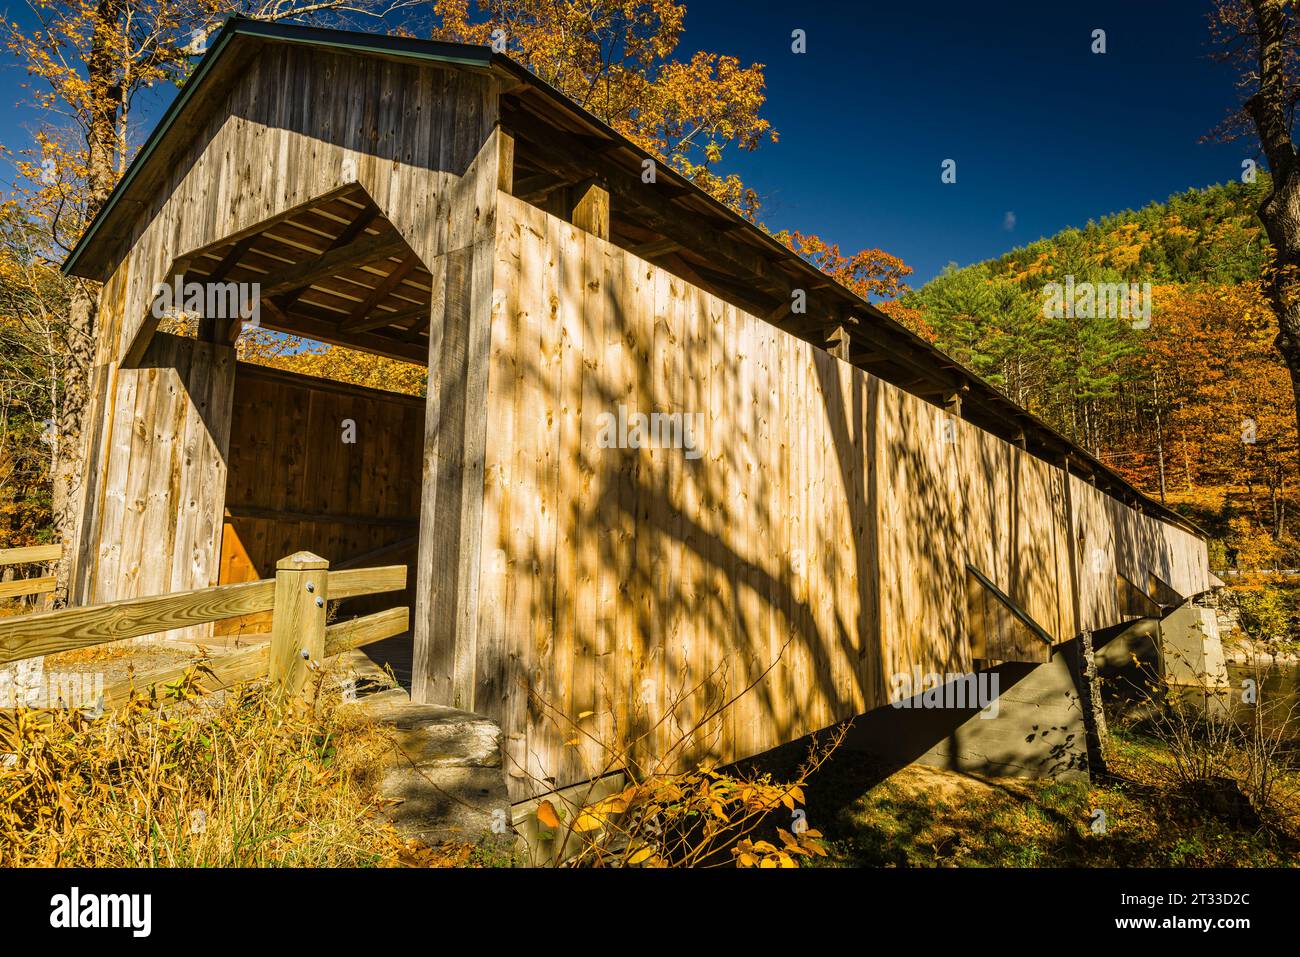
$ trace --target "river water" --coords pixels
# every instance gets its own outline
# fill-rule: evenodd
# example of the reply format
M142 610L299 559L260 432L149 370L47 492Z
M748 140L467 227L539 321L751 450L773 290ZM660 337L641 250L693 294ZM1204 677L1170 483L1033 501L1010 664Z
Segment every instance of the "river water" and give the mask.
M1229 664L1227 668L1230 680L1238 693L1234 696L1239 714L1248 707L1241 703L1240 693L1244 680L1255 679L1259 681L1259 701L1265 708L1265 724L1273 730L1290 717L1288 730L1291 736L1300 738L1300 665L1293 664L1279 665L1259 669L1258 674L1252 666Z

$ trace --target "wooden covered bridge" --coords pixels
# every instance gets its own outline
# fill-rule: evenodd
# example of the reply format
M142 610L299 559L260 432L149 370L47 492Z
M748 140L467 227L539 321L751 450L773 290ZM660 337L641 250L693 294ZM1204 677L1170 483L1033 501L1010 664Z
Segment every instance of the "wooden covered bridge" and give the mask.
M86 604L269 576L277 557L305 548L340 564L386 554L406 560L414 593L412 697L487 714L503 726L516 799L583 779L600 761L596 742L647 730L651 751L685 735L681 760L743 758L887 703L892 674L969 672L995 661L1041 661L1080 632L1120 623L1144 602L1172 604L1209 589L1205 542L1190 527L946 356L776 243L505 57L483 48L234 20L221 33L65 266L70 274L103 282L72 595ZM178 280L257 289L261 326L426 367L426 400L236 362L240 316L208 305L192 338L158 331L157 287ZM660 427L651 443L637 441L638 413Z

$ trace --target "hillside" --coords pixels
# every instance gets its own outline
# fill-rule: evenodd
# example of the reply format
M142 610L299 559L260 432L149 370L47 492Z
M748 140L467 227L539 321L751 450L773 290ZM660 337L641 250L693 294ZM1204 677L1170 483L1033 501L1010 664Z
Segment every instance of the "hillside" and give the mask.
M1263 177L1254 184L1233 183L1190 190L1139 210L1119 212L1013 250L997 259L947 271L898 303L920 316L917 325L939 346L1157 497L1192 516L1219 538L1216 562L1257 568L1296 563L1297 541L1294 532L1296 456L1294 405L1286 370L1272 347L1273 321L1258 287L1267 249L1254 209L1269 186ZM1090 284L1097 285L1095 301L1077 293ZM1124 293L1106 298L1106 286Z

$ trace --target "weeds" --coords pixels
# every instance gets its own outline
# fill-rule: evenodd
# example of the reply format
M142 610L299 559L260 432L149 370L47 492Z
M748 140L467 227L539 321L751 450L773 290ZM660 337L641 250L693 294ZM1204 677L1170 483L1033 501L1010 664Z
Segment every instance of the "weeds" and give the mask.
M379 866L399 863L406 849L396 832L378 817L372 781L390 744L382 729L326 693L313 713L298 716L267 683L255 683L203 698L198 670L156 695L139 694L117 712L92 722L74 710L0 712L0 866Z
M1260 693L1266 675L1258 665L1240 688L1216 683L1188 663L1183 670L1192 673L1200 684L1180 685L1167 678L1167 669L1134 658L1144 693L1119 726L1160 743L1158 748L1137 750L1138 761L1125 762L1123 749L1115 752L1121 766L1136 779L1161 786L1231 818L1250 823L1258 820L1295 837L1300 836L1300 770L1297 766L1296 732L1300 719L1296 704L1283 697L1271 698Z
M631 782L624 788L595 800L594 784L569 797L559 792L537 802L536 817L541 847L530 848L534 855L555 864L584 867L740 867L789 868L826 854L820 832L808 827L802 807L807 780L841 744L847 729L835 728L811 742L807 756L790 780L780 781L764 770L719 769L706 762L690 769L687 754L761 678L762 674L733 698L726 698L726 675L717 669L690 686L684 685L671 694L661 717L654 721L634 700L623 730L615 723L607 736L582 725L583 717L572 721L550 702L533 694L535 706L569 738L571 748L585 742L595 757L587 769L591 780L599 783L618 770ZM788 815L788 828L773 825L774 815ZM661 736L666 746L654 750L646 745ZM546 783L534 777L534 785L541 791ZM701 717L690 719L697 707Z

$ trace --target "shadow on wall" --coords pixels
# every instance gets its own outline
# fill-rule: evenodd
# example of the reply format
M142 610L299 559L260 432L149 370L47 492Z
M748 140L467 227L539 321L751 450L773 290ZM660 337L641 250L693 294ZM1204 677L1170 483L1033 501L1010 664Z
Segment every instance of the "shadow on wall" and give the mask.
M964 673L972 670L965 606L965 563L973 561L1060 640L1073 632L1064 475L1057 469L561 221L503 195L497 273L503 288L493 326L480 599L488 608L478 633L475 710L495 718L508 730L507 760L538 786L580 780L600 754L593 741L638 739L651 754L684 739L684 763L753 754L885 704L892 675L905 671ZM599 416L629 413L704 413L705 442L698 459L673 448L603 447L597 440ZM925 717L904 755L913 761L970 716ZM1011 766L1022 749L1009 740L992 747L987 760ZM1037 673L1001 667L1004 694ZM1059 715L1042 728L1067 726ZM865 721L891 721L897 710ZM716 707L741 696L720 716Z
M583 749L557 750L547 744L540 698L568 717L593 711L596 737L689 737L688 760L721 759L752 752L857 711L884 694L878 618L874 603L880 560L874 539L875 488L867 464L874 458L876 382L801 342L667 274L533 210L519 207L520 224L504 236L505 272L515 275L494 332L494 382L510 384L491 396L485 576L495 562L511 572L491 598L499 604L482 634L518 649L500 675L480 671L474 710L503 717L531 776L575 780L583 776ZM598 417L619 412L704 414L703 455L692 460L675 448L604 447L597 441ZM530 690L531 713L512 715L511 688L518 681ZM710 711L745 691L742 701L710 721ZM658 723L672 710L672 730Z

